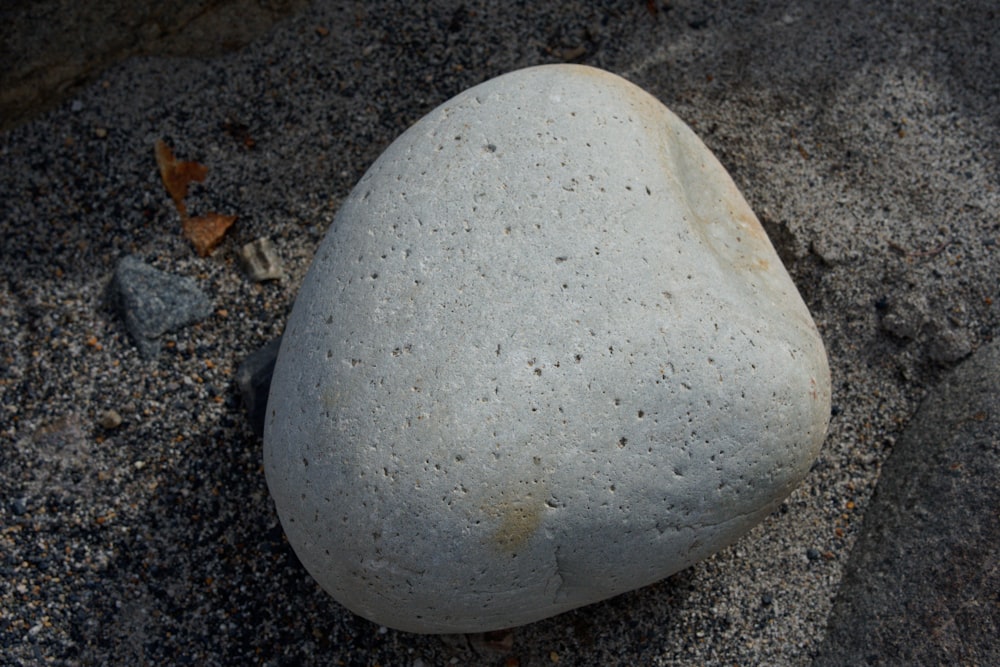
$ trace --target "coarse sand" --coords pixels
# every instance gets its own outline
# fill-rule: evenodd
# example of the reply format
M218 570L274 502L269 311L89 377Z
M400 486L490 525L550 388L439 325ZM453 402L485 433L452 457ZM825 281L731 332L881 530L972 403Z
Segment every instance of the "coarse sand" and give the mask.
M945 372L995 336L1000 322L1000 178L1000 43L995 2L579 2L548 3L319 1L240 51L212 59L137 57L105 71L97 81L41 117L0 135L0 664L393 665L806 665L818 649L841 575L882 464L925 391ZM482 636L419 636L388 630L351 615L317 587L286 544L261 473L261 444L249 426L232 380L245 356L279 334L312 254L346 194L388 143L431 108L471 85L516 68L565 60L603 67L649 90L692 126L730 171L781 253L826 342L834 380L833 418L823 452L805 481L775 513L732 547L656 585L512 631ZM214 299L212 316L167 336L158 360L144 361L103 296L117 261L128 253L195 282ZM178 214L160 180L152 148L162 138L179 158L208 166L207 180L190 188L188 210L239 216L214 255L199 258L181 235ZM287 272L279 282L252 283L240 268L237 249L260 236L271 238Z

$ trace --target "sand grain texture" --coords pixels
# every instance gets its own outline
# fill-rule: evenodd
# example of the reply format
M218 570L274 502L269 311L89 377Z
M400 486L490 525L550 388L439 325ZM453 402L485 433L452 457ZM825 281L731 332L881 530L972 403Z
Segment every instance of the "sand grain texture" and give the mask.
M572 665L808 664L823 638L827 616L880 468L929 385L998 332L1000 75L994 3L745 3L741 10L706 2L649 3L624 1L497 10L492 3L318 2L243 50L214 59L136 58L106 70L95 83L43 116L0 135L0 550L0 652L15 664L283 664L410 665L467 664ZM725 166L767 230L821 330L832 368L834 417L820 458L799 490L748 536L711 558L654 586L496 637L418 637L380 629L345 612L310 579L285 542L261 472L261 448L244 416L233 376L244 357L280 333L301 279L341 201L389 142L433 107L465 88L509 70L567 59L619 73L655 95L694 129ZM192 278L213 298L216 313L199 324L164 336L161 358L145 362L101 297L117 260L133 252L161 270ZM212 170L208 182L193 185L186 201L192 211L222 210L240 217L211 257L198 258L184 239L151 155L157 138ZM238 248L261 236L270 237L287 273L284 281L253 284L239 268ZM110 408L123 417L115 429L99 423Z

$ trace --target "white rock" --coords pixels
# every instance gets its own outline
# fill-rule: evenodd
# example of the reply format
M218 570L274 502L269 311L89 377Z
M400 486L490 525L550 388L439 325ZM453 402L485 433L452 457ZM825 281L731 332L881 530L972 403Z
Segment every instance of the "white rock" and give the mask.
M731 543L774 509L805 475L824 438L830 407L830 383L825 351L810 315L756 218L721 165L687 126L654 98L618 76L584 66L560 65L524 69L471 88L432 111L391 145L352 191L318 251L287 325L270 395L264 455L267 480L288 539L308 571L342 604L377 623L415 632L473 632L520 625L657 581Z

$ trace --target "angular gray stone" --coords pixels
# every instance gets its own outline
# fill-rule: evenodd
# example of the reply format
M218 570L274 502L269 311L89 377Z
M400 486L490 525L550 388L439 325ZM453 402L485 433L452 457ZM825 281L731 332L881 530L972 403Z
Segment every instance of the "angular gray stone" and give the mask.
M266 410L271 381L281 341L280 337L270 341L247 356L237 369L236 382L239 389L250 426L256 435L262 436L264 429Z
M288 539L306 568L336 599L358 614L388 626L418 632L473 632L527 623L657 581L731 543L775 508L807 472L822 443L830 412L830 381L825 352L811 317L758 221L721 165L687 126L650 95L617 76L588 67L564 65L521 70L474 87L435 109L391 145L352 191L318 251L289 319L272 382L264 444L266 477Z
M886 462L830 616L826 638L814 663L815 667L917 665L1000 665L1000 574L996 554L1000 532L1000 341L994 341L963 363L927 397Z
M129 255L122 258L117 266L109 288L109 300L123 318L127 328L143 357L147 359L155 359L160 352L162 335L206 318L212 311L212 303L192 279L166 273L144 263L137 257Z

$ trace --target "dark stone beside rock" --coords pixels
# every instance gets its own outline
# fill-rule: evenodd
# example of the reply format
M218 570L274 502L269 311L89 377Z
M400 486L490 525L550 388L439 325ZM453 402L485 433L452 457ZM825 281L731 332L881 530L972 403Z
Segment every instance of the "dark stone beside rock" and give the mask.
M962 364L926 399L886 463L829 620L827 636L813 667L915 665L999 665L1000 657L1000 571L995 553L1000 537L1000 341L994 341Z
M165 334L206 318L212 311L212 303L192 279L164 272L142 262L137 256L126 256L119 261L110 285L108 294L110 302L123 318L130 334L144 359L156 359L161 349L161 337Z
M269 390L282 337L277 337L249 355L237 369L236 380L247 414L248 420L255 434L262 438L264 427Z

